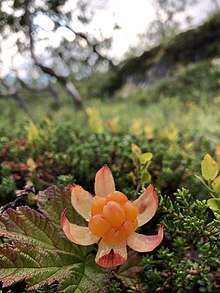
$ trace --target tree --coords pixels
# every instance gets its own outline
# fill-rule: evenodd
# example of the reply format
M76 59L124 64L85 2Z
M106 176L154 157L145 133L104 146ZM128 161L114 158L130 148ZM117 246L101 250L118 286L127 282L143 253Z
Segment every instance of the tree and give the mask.
M77 108L83 107L82 99L70 77L71 72L85 75L92 71L98 64L109 65L111 63L102 52L103 48L110 44L110 40L104 38L100 35L95 37L88 30L93 14L93 10L97 8L97 1L81 0L76 1L60 0L40 0L36 1L32 0L2 0L0 3L0 25L1 41L6 41L13 36L14 42L13 49L15 54L26 61L26 74L24 79L20 75L20 71L16 68L12 62L10 71L7 73L14 77L14 92L18 92L19 88L25 85L38 90L43 88L49 90L57 100L58 95L50 82L51 79L56 80L62 87L65 92L73 101ZM5 88L7 93L11 95L11 91L8 90L7 82L5 82L5 76L1 76L2 83ZM41 20L47 21L50 24L48 29L41 25ZM52 36L58 40L56 44L48 39ZM38 81L39 74L41 77Z

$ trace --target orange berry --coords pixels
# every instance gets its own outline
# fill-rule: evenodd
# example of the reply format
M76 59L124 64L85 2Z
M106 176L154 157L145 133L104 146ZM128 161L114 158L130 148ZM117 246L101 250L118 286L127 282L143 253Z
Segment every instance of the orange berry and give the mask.
M106 198L102 198L98 196L95 196L93 199L92 205L91 208L91 215L93 216L97 214L100 214L101 213L103 208L106 203Z
M122 239L119 231L113 228L107 232L104 236L103 238L106 244L112 246L118 244Z
M111 227L109 223L99 214L95 215L90 219L88 226L91 232L95 235L99 237L101 237L107 233L109 231Z
M129 221L126 221L120 226L119 231L120 234L123 239L127 239L131 234L133 234L136 229L134 223Z
M128 201L127 197L122 193L118 191L115 191L111 193L106 197L107 201L114 201L120 204L120 205L124 205L126 201L127 202Z
M129 220L133 220L137 218L138 214L138 209L135 205L135 204L130 201L129 201L125 203L124 208L126 214L126 218L129 222Z
M123 207L121 207L119 203L112 201L110 201L104 206L101 214L108 222L112 227L117 228L125 221L126 217L125 212Z

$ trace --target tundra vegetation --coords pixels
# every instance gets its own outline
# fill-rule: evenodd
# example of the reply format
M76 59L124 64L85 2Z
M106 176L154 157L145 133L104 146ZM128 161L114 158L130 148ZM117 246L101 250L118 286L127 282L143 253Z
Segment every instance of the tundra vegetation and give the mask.
M22 81L16 80L22 99L29 108L26 114L11 93L0 99L0 206L0 292L105 292L109 293L132 292L219 292L220 286L220 117L220 59L219 42L215 42L216 38L203 44L204 50L199 52L197 56L192 43L188 49L178 47L184 35L180 35L138 58L146 58L145 63L136 57L104 73L94 72L92 76L77 80L73 74L68 77L78 90L83 98L83 105L79 106L75 99L69 99L70 93L65 91L64 85L58 80L51 85L61 99L58 104L49 90L33 91L26 87L20 87ZM146 235L156 235L159 227L163 227L164 234L162 242L150 252L138 252L127 247L128 255L127 260L118 266L105 268L96 263L97 245L83 246L72 242L65 236L69 234L62 229L61 216L65 209L65 218L71 223L86 227L87 223L73 207L71 203L71 192L74 186L81 186L91 194L95 195L94 181L96 173L104 164L108 166L114 178L116 189L125 195L127 200L135 203L148 187L153 185L158 198L158 207L154 216L147 224L139 225L136 232ZM195 36L199 31L201 38L213 34L219 35L219 17L213 17L196 31L190 31L188 36ZM167 74L157 76L154 69L165 70ZM163 56L163 62L158 61L158 56ZM90 219L90 225L96 231ZM4 91L8 89L3 83ZM23 1L16 1L22 5ZM52 5L53 1L47 1Z

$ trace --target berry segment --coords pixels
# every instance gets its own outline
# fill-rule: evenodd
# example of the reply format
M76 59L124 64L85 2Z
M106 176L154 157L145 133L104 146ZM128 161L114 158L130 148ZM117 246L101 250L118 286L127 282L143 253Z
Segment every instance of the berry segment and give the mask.
M128 200L126 196L122 192L115 191L104 197L94 196L91 208L91 217L89 223L89 229L95 236L102 237L106 244L112 246L117 244L122 241L125 241L129 236L133 234L136 229L138 225L137 217L138 215L138 210L135 204Z
M108 201L114 201L120 204L125 204L128 200L126 196L121 192L117 191L115 191L111 193L106 197L107 202Z
M100 214L102 210L106 203L106 199L104 198L100 198L99 196L95 196L93 199L93 200L91 208L91 215L93 216L97 214Z
M89 224L88 226L92 233L96 236L101 237L105 235L110 229L111 227L109 223L99 214L97 214L90 219Z
M109 201L103 208L101 215L106 219L111 226L115 228L119 228L122 225L126 218L125 212L123 208L120 204L114 201Z
M124 208L126 215L126 219L129 220L135 220L137 218L138 214L138 210L134 203L133 203L130 201L129 201L125 203Z

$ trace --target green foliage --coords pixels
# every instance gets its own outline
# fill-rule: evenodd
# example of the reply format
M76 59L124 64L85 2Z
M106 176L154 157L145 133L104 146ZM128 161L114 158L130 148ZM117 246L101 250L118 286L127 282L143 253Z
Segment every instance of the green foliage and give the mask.
M0 277L8 284L12 284L13 280L21 280L21 290L18 284L14 284L15 292L23 292L26 285L38 292L64 291L68 283L78 284L83 292L87 292L87 285L92 288L90 280L96 280L96 288L90 290L102 290L110 292L220 292L219 268L220 257L219 252L220 219L218 206L219 200L219 176L216 172L220 162L219 69L219 60L215 59L178 68L171 79L158 82L148 87L129 84L118 92L112 99L92 100L85 101L86 110L90 109L90 119L81 112L73 112L67 99L63 97L62 109L51 110L52 100L46 95L29 101L31 108L35 109L37 121L33 126L12 100L0 101L1 116L0 127L0 161L1 165L0 192L0 204L6 204L15 199L17 193L25 188L27 182L32 181L37 193L31 192L33 210L28 207L20 207L15 210L9 209L0 215L1 220L7 218L8 228L1 224L0 250L9 252L3 260L8 263L12 252L16 254L20 269L11 273L11 277ZM69 186L75 182L94 194L94 175L103 164L108 164L112 171L118 189L132 199L143 191L149 182L154 184L159 194L159 208L154 218L147 224L139 228L138 232L145 234L154 234L155 223L163 222L165 234L163 244L151 253L129 255L128 262L106 275L93 263L95 251L82 249L67 241L62 232L60 225L60 214L64 208L68 206L68 216L72 222L84 224L71 208ZM100 89L107 80L102 81L100 76L93 76L90 87L82 89L97 96ZM40 271L47 270L50 275L53 268L48 269L46 260L51 261L57 266L57 277L48 276L39 284ZM203 185L194 174L201 174L201 165L202 159L206 153L215 154L214 158L203 163ZM35 279L38 284L34 285L34 277L30 276L31 269L35 275ZM34 267L38 258L42 268ZM51 260L42 257L46 253L51 255ZM61 253L63 257L58 265L58 257ZM24 196L23 203L31 204ZM67 188L51 186L62 184ZM6 290L12 290L14 286L8 286ZM131 62L130 70L136 65ZM2 267L0 275L5 272ZM70 293L74 290L70 285ZM141 176L147 172L148 176ZM63 243L63 247L56 248ZM28 269L23 266L29 264ZM22 266L20 260L24 261Z
M212 97L218 96L218 90L220 74L219 67L212 63L211 65L209 61L202 61L204 62L190 64L187 66L180 66L178 71L176 71L172 78L168 81L167 79L163 79L157 83L152 86L148 92L149 100L159 100L163 97L174 97L179 100L186 102L196 103L198 104L202 102L208 101ZM209 75L208 79L205 78Z
M27 139L30 144L31 144L35 141L39 139L40 134L40 130L37 128L35 124L31 123L30 124L27 135Z
M218 172L218 166L217 161L216 163L208 153L204 158L202 162L201 169L202 167L202 176L208 181L212 181L217 176Z
M108 293L121 293L122 291L120 287L120 285L116 280L112 280L108 290Z
M132 172L130 173L134 181L137 186L136 195L138 192L140 187L142 187L151 181L151 176L148 170L149 167L151 163L152 157L153 159L153 154L149 152L145 153L142 153L142 151L136 144L132 143L131 148L132 151L131 156L135 168L134 172Z
M208 206L214 211L220 211L220 199L218 198L211 198L213 199L209 199L207 202Z
M30 290L36 290L45 285L50 285L55 282L58 283L58 290L64 292L101 292L104 280L104 271L94 263L94 259L89 254L89 249L83 249L69 242L63 233L60 224L60 217L63 210L66 206L70 207L70 191L61 187L51 187L39 195L39 212L32 209L26 206L17 208L16 210L8 209L0 216L0 236L11 238L13 243L3 245L0 249L0 256L1 260L0 264L1 270L0 276L3 286L7 287L20 281L27 281L27 288ZM74 210L70 211L69 217L74 215Z
M5 155L0 159L3 161L12 162L11 167L10 177L15 174L14 180L18 189L22 189L27 181L31 179L38 191L50 185L59 183L68 184L72 183L71 179L86 188L93 193L93 175L104 163L110 166L116 181L118 188L132 196L139 182L142 184L150 181L149 173L151 174L153 182L157 182L161 192L174 191L180 186L188 187L195 195L199 195L198 191L201 190L201 186L193 176L193 172L199 172L200 153L210 149L211 145L206 137L200 137L194 139L185 135L185 130L178 129L179 133L174 135L174 128L165 127L160 129L161 133L156 133L153 129L150 140L143 130L139 135L133 134L143 128L140 124L139 129L133 129L131 134L129 129L125 127L124 131L119 131L115 133L106 131L103 133L95 133L88 128L81 128L77 127L70 121L58 125L54 124L52 128L48 123L41 123L41 135L43 139L38 140L30 144L25 137L28 133L23 133L24 137L16 141L6 139L2 145ZM137 173L137 165L134 164L130 156L132 143L141 146L143 154L148 153L153 153L154 157L148 162L148 158L144 155L140 157L142 161L138 163L142 171L143 176L133 176L131 171Z
M91 129L96 133L103 133L104 131L104 126L101 119L99 112L95 109L90 107L86 109L86 112L88 116L88 123Z
M155 253L143 257L142 261L144 269L143 276L143 282L146 292L150 292L160 290L167 292L217 292L220 286L218 278L216 274L218 270L220 260L218 236L220 232L220 227L215 220L210 221L210 217L205 200L195 200L187 189L183 189L177 191L174 195L176 199L172 200L167 196L160 196L160 211L165 226L166 236L166 243Z
M197 176L208 190L214 198L208 200L207 203L210 208L214 211L216 211L220 212L220 176L217 177L217 176L219 172L219 164L208 154L206 154L202 161L201 167L202 173L203 178L208 182L206 183L201 177Z
M220 194L220 176L216 177L213 179L212 186L213 190L218 194Z
M74 180L73 182L73 177L70 175L61 175L59 176L58 177L58 183L65 186L70 186L68 185L73 184Z
M11 170L10 166L6 165L3 164L0 169L0 203L5 203L11 200L12 198L14 193L15 187L16 186L15 181L11 174Z

